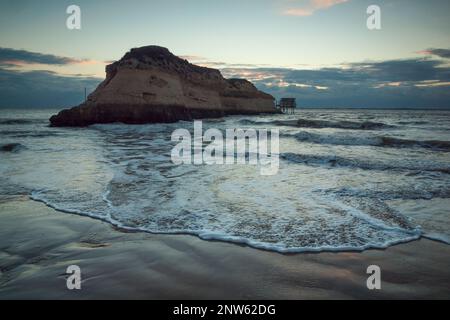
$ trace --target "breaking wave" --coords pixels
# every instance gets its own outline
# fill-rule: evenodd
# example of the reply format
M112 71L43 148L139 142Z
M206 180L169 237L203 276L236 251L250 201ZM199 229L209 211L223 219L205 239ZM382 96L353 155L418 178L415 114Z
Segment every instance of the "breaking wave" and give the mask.
M245 119L239 122L245 125L265 125L282 126L286 126L304 128L314 128L318 129L325 128L344 129L361 130L376 130L383 129L394 128L394 126L379 122L363 121L364 122L348 121L334 121L306 119L290 120L261 121L256 121Z
M342 121L336 121L316 120L304 119L300 119L296 122L298 127L311 128L331 128L342 129L365 130L376 130L381 129L392 128L393 126L385 124L386 123L377 122L363 121L365 122Z
M357 168L365 170L400 170L423 171L438 172L448 174L450 174L450 164L429 163L429 164L419 162L412 160L404 160L399 162L385 161L380 161L368 159L354 158L349 158L331 155L315 155L307 154L285 153L281 153L280 157L290 162L299 163L316 166L339 167L344 167Z
M361 135L351 135L336 133L325 134L321 133L315 133L303 131L294 134L284 134L285 137L295 137L298 141L320 144L355 146L367 146L390 147L395 147L399 148L406 147L419 147L439 151L443 151L447 152L450 151L450 141L430 140L420 141L422 140L412 140L396 138L387 136Z
M192 132L193 122L180 122L172 124L132 125L114 124L94 125L84 129L64 128L49 128L47 118L40 120L41 124L29 126L28 113L21 125L15 121L16 114L3 115L5 122L0 131L6 139L0 146L6 152L15 152L27 146L29 150L16 154L1 153L0 174L4 180L0 187L0 195L29 195L32 199L64 212L89 216L125 229L155 233L192 234L204 239L234 242L258 248L281 252L334 251L363 250L370 248L383 248L422 237L449 238L450 217L446 214L450 201L450 165L444 153L429 150L450 151L449 134L445 131L450 114L429 116L370 111L333 112L321 111L303 115L321 120L294 119L284 115L239 118L229 117L222 120L204 120L204 130L211 127L223 130L245 126L280 127L280 148L282 161L277 176L261 176L259 168L244 165L226 166L188 165L177 166L170 161L171 151L175 143L171 142L171 134L175 129L184 128ZM419 122L434 123L440 120L438 128L428 125L420 127L402 125L401 120L419 126ZM365 148L353 146L375 146Z

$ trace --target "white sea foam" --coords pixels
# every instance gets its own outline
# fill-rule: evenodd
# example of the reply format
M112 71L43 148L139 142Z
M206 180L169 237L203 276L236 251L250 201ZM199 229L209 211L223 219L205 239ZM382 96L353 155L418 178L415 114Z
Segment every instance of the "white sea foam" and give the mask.
M414 240L423 236L449 243L450 229L446 199L450 199L449 165L446 150L413 145L400 148L379 148L381 134L375 134L370 130L387 130L398 141L428 141L430 135L440 141L449 141L448 133L441 130L425 135L425 139L420 140L405 122L404 114L352 113L330 113L320 110L313 117L322 119L320 129L300 132L298 127L282 125L284 121L297 121L293 116L253 117L244 125L269 127L279 125L282 131L280 146L283 159L277 176L261 176L257 167L241 165L215 166L173 165L170 160L170 133L178 127L192 129L192 122L170 124L133 126L120 124L96 125L86 129L55 129L55 135L41 135L50 129L44 125L17 123L4 125L11 131L23 130L22 126L37 126L33 137L6 134L6 143L19 143L28 147L22 151L3 153L0 168L4 181L0 187L0 194L29 193L31 198L63 212L88 216L105 221L123 229L165 234L192 234L206 240L217 240L244 244L257 248L281 252L306 252L364 250L370 248L385 248L391 245ZM216 127L222 128L239 127L244 124L238 116L218 121L205 122L205 128ZM420 116L424 131L430 131L429 122L438 122L433 117L427 120ZM369 121L383 123L387 125L367 127L357 124ZM326 129L335 123L346 124L346 128ZM292 139L288 134L297 134L297 139ZM409 119L419 127L418 120ZM440 129L446 124L440 119ZM343 122L342 118L348 118L350 122Z
M354 132L350 134L347 132L328 132L330 133L314 132L301 131L294 134L286 134L285 137L294 137L300 141L319 144L341 145L346 146L374 146L381 147L404 148L418 147L423 148L441 151L450 151L450 141L432 140L415 140L398 138L390 136L364 133L363 134Z

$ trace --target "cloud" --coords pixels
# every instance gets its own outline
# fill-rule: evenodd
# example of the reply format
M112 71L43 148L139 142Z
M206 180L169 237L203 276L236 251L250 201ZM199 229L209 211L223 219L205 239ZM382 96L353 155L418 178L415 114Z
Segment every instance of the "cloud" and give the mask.
M378 108L422 108L433 107L450 108L450 67L443 65L441 61L427 58L423 59L412 59L354 63L347 64L341 67L325 68L314 70L307 70L283 68L266 68L248 69L230 68L222 70L226 77L243 77L252 81L260 89L274 95L277 99L288 96L297 97L300 106L309 107L355 107Z
M5 67L19 67L25 65L32 64L55 65L83 64L93 64L100 63L94 60L82 59L77 59L49 54L45 54L23 50L19 50L10 48L6 48L0 47L0 65Z
M430 48L430 49L419 51L420 54L431 55L437 56L441 58L443 58L450 59L450 49L444 49L434 48Z
M52 71L20 71L0 68L0 107L5 108L11 108L26 107L30 108L37 107L65 107L77 105L83 101L84 97L84 87L88 92L92 92L102 79L90 76L81 75L75 76L67 76L56 73Z
M284 15L295 16L309 16L313 15L316 11L321 10L327 9L333 6L344 3L350 0L310 0L308 1L303 1L302 5L286 9L283 12Z
M206 58L201 56L193 55L180 55L182 56L178 56L182 59L184 59L190 61L204 61L209 59Z
M269 65L260 64L256 64L234 63L229 63L221 61L213 61L205 57L193 55L183 55L178 57L184 59L193 64L205 67L218 69L233 68L255 68L267 66Z
M228 78L245 78L251 81L260 89L273 95L278 99L282 97L296 97L301 107L349 107L378 108L424 108L433 107L450 108L450 66L441 59L426 58L380 61L369 61L345 64L338 67L325 67L318 69L289 68L223 63L222 74ZM24 71L0 67L0 107L64 107L77 105L83 100L85 86L91 93L102 79L87 75L64 75L51 71Z
M310 16L312 15L314 11L311 9L296 8L292 8L284 11L284 15L295 16Z

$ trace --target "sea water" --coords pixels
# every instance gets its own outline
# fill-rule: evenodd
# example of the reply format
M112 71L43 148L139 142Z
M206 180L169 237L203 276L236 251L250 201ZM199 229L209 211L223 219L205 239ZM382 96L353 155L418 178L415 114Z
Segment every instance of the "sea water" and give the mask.
M280 133L280 161L278 174L270 176L261 175L258 166L242 165L175 165L171 160L171 151L176 143L170 141L173 130L184 128L193 132L193 122L165 124L131 125L117 124L94 125L86 128L50 128L48 118L57 110L0 110L0 197L26 195L66 214L80 214L103 220L125 229L156 233L193 234L203 239L235 242L263 249L285 252L363 250L371 248L385 248L391 245L424 237L450 243L450 111L322 110L298 110L296 115L238 116L203 121L204 130L211 128L222 130L235 128L278 129Z

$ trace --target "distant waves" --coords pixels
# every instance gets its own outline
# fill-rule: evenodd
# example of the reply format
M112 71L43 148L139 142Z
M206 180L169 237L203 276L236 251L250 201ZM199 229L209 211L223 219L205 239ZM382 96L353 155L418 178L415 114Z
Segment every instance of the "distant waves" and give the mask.
M292 127L307 128L331 128L342 129L365 130L373 130L380 129L393 128L393 126L378 122L362 121L364 122L342 121L332 121L312 119L285 120L265 121L254 121L245 119L240 122L243 124L249 125L253 124L260 125L290 126Z
M389 147L395 147L400 148L405 147L417 147L447 152L450 152L450 141L432 140L414 140L397 138L389 136L365 134L349 134L338 132L340 133L319 133L313 132L301 131L294 134L284 134L284 137L293 137L300 141L319 144L354 146L366 146Z

